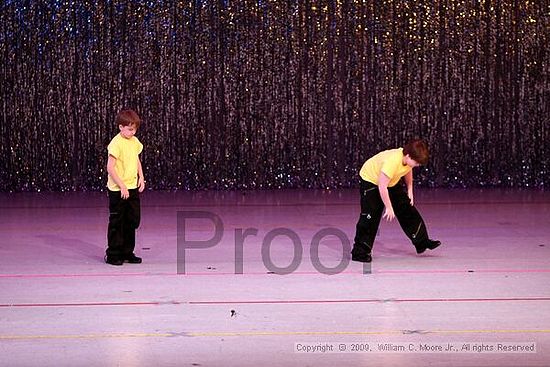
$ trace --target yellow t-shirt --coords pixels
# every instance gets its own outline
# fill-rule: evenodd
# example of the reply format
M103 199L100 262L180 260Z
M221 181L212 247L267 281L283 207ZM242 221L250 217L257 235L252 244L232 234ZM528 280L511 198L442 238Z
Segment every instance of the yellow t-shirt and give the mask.
M117 134L111 141L108 147L108 154L116 158L115 170L120 179L122 180L128 189L135 189L138 185L138 155L142 152L143 146L141 142L134 136L129 139L124 138L121 134ZM108 175L108 179L107 186L110 191L120 191L120 187L116 184L110 175Z
M380 174L382 171L390 180L388 186L389 187L395 186L403 176L404 176L413 169L407 165L404 166L402 162L404 157L402 148L398 148L380 152L366 161L363 165L360 171L360 175L362 179L377 185Z

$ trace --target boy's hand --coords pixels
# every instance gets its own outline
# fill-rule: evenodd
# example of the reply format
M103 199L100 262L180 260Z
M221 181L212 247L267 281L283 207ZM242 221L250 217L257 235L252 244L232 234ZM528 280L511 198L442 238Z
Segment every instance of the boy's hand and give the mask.
M138 183L138 190L140 193L144 191L145 187L145 183L146 181L142 178L140 176Z
M411 206L414 206L414 197L412 189L408 190L408 198L409 196Z
M128 199L129 197L129 193L128 189L124 186L125 187L121 187L121 198L124 199Z
M385 214L384 212L383 218L384 218L388 221L392 221L395 217L395 215L392 207L386 207Z

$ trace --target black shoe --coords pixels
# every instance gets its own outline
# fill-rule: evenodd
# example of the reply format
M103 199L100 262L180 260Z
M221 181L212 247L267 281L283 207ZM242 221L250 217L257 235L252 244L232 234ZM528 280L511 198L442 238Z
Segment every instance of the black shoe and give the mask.
M421 254L425 252L427 248L423 245L419 245L417 246L415 245L416 250L417 254Z
M368 246L367 244L355 243L353 246L351 253L352 255L352 260L360 262L369 263L372 261L371 250L372 250L372 246Z
M421 254L427 250L425 249L428 249L433 250L441 245L441 242L437 240L432 240L428 239L428 240L424 242L421 245L417 246L416 247L415 245L417 254Z
M104 259L107 264L118 266L123 265L123 260L118 258L114 258L106 256L105 255Z
M138 264L142 263L142 258L138 257L133 254L126 256L124 260L125 262L133 264Z
M361 255L363 256L355 255L353 252L352 255L352 260L354 261L368 263L372 262L372 256L369 254Z
M437 240L429 240L426 246L428 249L433 250L441 245L441 242Z

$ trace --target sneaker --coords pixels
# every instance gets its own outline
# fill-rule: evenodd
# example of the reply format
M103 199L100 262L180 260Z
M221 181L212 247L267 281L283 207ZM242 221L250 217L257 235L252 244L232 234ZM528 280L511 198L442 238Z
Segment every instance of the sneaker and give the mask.
M437 240L432 240L428 239L428 240L424 242L421 245L417 246L416 247L415 245L417 254L421 254L427 250L425 249L428 249L433 250L441 245L441 242Z
M126 256L124 260L125 262L133 264L138 264L142 263L142 258L138 257L134 254L129 254L131 255Z
M105 255L104 260L107 264L118 266L123 265L123 260L118 258L114 258L106 256Z

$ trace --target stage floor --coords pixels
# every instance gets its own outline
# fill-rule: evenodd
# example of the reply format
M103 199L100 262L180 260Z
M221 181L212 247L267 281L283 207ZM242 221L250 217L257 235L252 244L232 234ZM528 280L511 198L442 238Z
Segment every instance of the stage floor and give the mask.
M359 213L358 190L320 190L161 192L145 192L142 196L142 224L138 231L136 253L145 260L139 265L110 266L103 262L108 214L106 193L0 193L0 366L359 366L548 366L550 362L550 192L531 190L463 190L417 189L415 201L427 224L431 237L443 241L442 247L418 256L396 222L382 222L370 266L350 261L348 252Z

